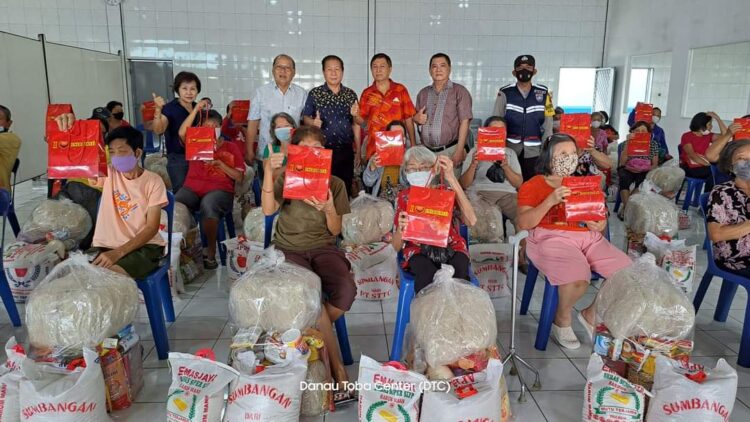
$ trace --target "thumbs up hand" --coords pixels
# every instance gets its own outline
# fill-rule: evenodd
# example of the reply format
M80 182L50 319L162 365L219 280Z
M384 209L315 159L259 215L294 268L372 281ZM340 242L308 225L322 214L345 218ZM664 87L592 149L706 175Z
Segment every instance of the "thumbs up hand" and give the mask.
M165 105L165 100L160 96L152 92L153 101L154 101L156 108L156 109L160 111Z
M350 114L355 118L359 116L359 108L357 100L356 102L355 100L350 109Z
M428 119L428 118L425 112L426 111L426 107L422 107L414 116L413 118L416 123L420 125L423 125L427 123Z
M315 119L314 119L312 124L317 127L320 128L322 127L322 121L320 115L320 111L317 111L316 114Z

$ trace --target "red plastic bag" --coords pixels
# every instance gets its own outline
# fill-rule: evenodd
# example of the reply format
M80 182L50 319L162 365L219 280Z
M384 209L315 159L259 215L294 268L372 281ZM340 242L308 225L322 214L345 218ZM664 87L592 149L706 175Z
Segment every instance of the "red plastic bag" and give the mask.
M71 129L64 132L58 130L56 125L54 130L48 133L48 178L53 179L80 178L94 178L108 175L104 142L101 131L99 120L76 120Z
M482 161L491 161L493 162L505 160L506 134L506 127L478 127L477 144L477 160Z
M627 152L629 157L638 156L650 156L650 152L651 134L644 132L637 132L632 134L632 138L627 141Z
M750 139L750 118L735 118L733 123L741 125L743 127L737 132L733 134L733 139L737 140L742 139Z
M571 195L567 197L565 204L565 218L567 222L599 221L607 219L607 209L605 203L605 197L600 185L601 180L600 176L585 176L581 177L564 177L561 184L571 189Z
M560 132L571 136L575 139L577 147L583 149L588 149L588 141L591 136L591 119L590 114L584 113L575 113L573 114L564 114L561 116L560 127Z
M143 105L142 112L142 119L144 123L154 120L155 114L156 105L154 101L146 101L141 105Z
M207 161L214 160L214 155L216 140L215 129L212 127L189 127L186 132L185 147L186 153L185 151L186 160L191 161Z
M73 113L72 104L48 104L46 115L46 120L45 124L46 128L46 135L49 136L50 132L54 131L58 131L58 127L56 121L55 123L55 118L63 114L69 113Z
M642 121L649 123L653 122L653 104L637 102L635 109L635 114L634 118L635 122Z
M325 201L328 197L330 185L332 158L332 150L321 148L305 147L297 145L288 145L287 167L285 174L285 181L283 191L283 198L301 200L314 197L320 201Z
M398 131L382 131L374 133L376 151L380 159L381 166L402 166L405 150L403 138L403 134Z
M450 229L453 217L453 210L455 199L455 192L448 190L411 186L407 206L407 225L402 238L417 243L443 247L447 246Z
M232 104L231 113L231 122L237 125L245 124L247 121L250 108L250 100L234 100Z

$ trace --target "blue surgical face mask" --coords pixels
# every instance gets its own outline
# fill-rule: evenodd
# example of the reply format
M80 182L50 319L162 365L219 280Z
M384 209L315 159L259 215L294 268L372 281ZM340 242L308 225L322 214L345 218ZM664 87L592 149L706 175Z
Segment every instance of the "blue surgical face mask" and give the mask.
M738 179L745 181L750 181L750 160L740 160L733 165L733 172Z
M291 133L292 127L284 127L280 128L276 128L274 131L275 136L279 141L284 142L288 142L291 138Z

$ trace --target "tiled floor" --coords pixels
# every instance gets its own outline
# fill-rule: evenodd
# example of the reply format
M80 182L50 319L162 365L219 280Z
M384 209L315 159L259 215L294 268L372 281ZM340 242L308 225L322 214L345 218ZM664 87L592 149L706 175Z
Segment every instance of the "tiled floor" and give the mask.
M562 349L551 341L544 352L536 351L533 346L543 287L540 282L531 305L530 315L519 317L517 321L517 351L540 371L542 376L541 390L530 392L525 403L517 403L519 385L517 377L506 375L513 409L517 421L577 421L581 419L586 367L591 345L586 343L577 351ZM168 328L172 350L189 353L205 347L213 347L218 359L224 360L228 354L231 335L227 321L227 296L223 270L217 270L186 286L188 291L176 305L178 320ZM716 281L711 286L697 318L695 360L713 366L718 358L722 357L735 367L747 295L743 289L739 289L727 323L716 322L712 319L720 284ZM357 302L347 317L350 340L356 362L363 350L370 356L380 361L387 360L395 316L396 300L381 302ZM141 312L136 326L144 340L145 354L145 386L130 409L116 414L117 420L140 421L153 421L164 420L165 407L164 403L170 381L170 374L166 362L157 360L145 312ZM750 421L750 369L738 368L739 388L731 421ZM35 203L44 197L44 190L32 190L30 181L20 185L16 194L16 208L21 222L25 221ZM502 348L507 346L510 335L510 298L493 300L496 308L499 335L498 342ZM691 244L701 243L704 233L700 218L694 211L694 228L680 233ZM4 312L0 311L0 341L2 345L12 334L24 339L23 330L14 330L10 325ZM325 421L357 421L356 404L342 409L325 417ZM612 217L611 222L612 242L621 248L624 244L622 222ZM706 253L699 249L696 284L705 269ZM580 305L586 306L597 290L591 286L590 294L583 298ZM357 375L357 363L347 369L353 380ZM322 421L322 417L307 420ZM523 373L528 381L528 371ZM524 286L521 279L519 289Z

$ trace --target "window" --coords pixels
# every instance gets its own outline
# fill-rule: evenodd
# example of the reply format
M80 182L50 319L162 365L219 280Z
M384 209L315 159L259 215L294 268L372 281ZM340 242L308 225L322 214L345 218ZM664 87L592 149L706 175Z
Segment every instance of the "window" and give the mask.
M593 107L596 76L596 68L560 68L559 88L558 92L553 99L555 105L563 108L566 113L591 113Z

